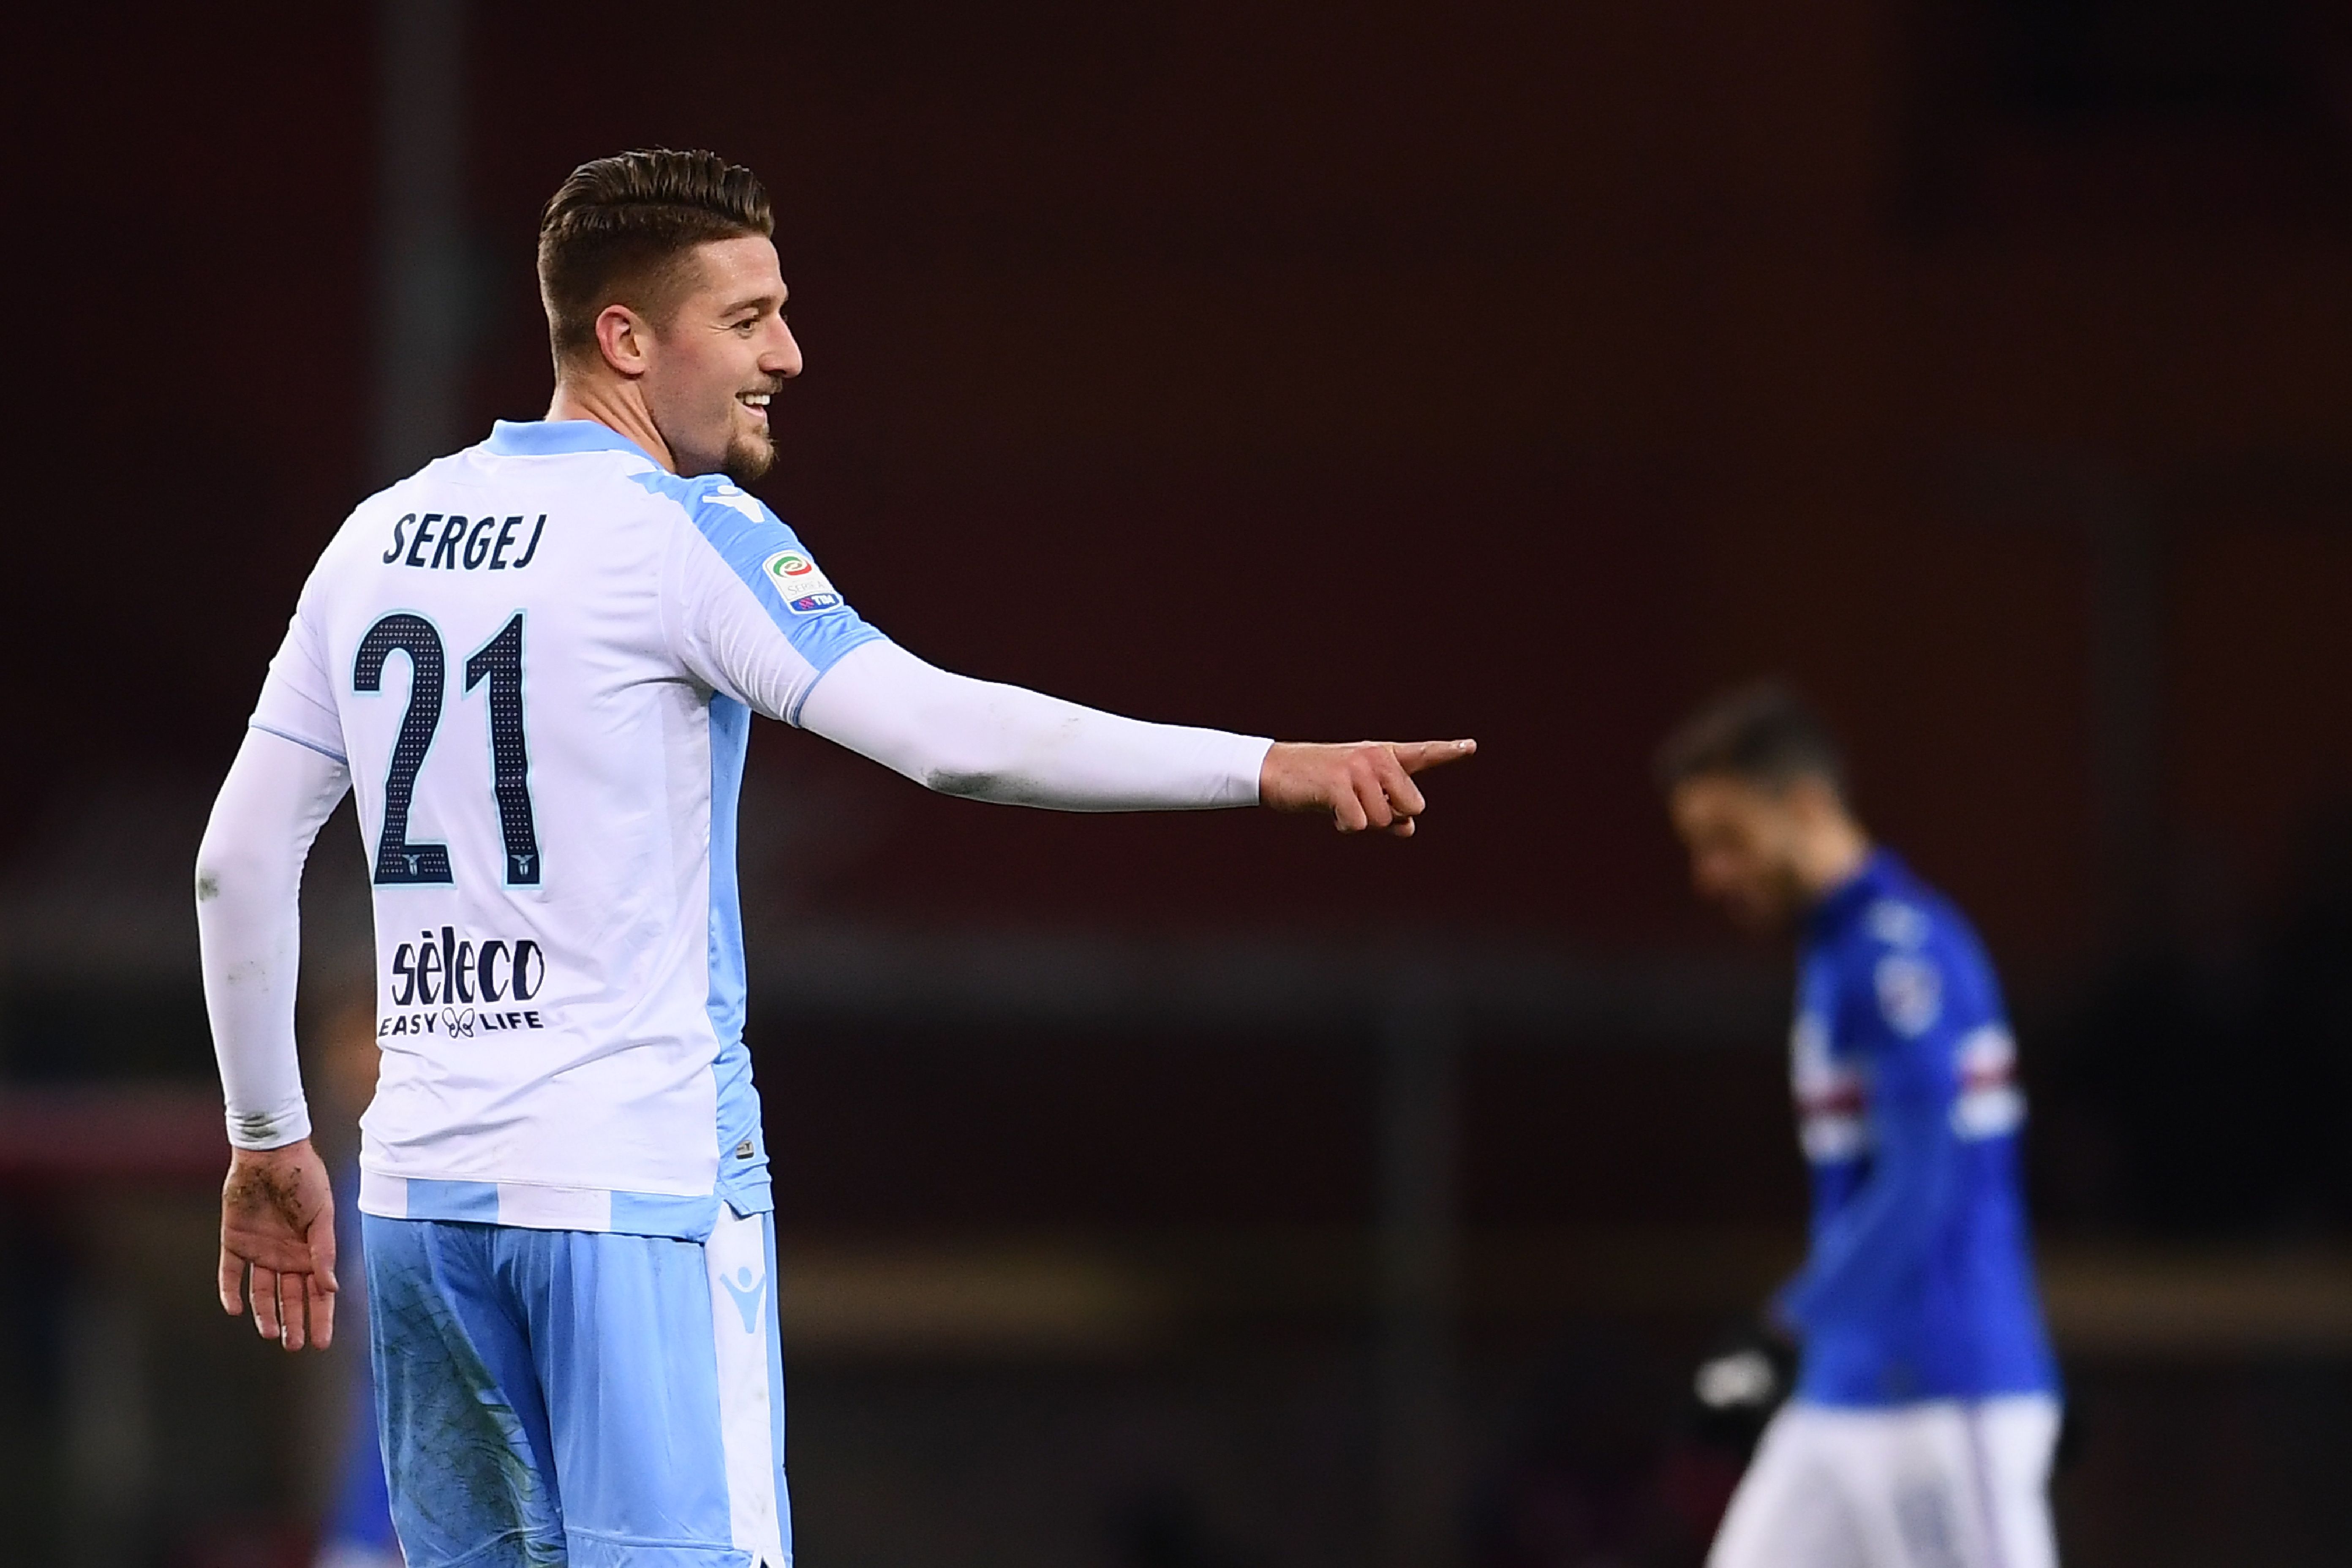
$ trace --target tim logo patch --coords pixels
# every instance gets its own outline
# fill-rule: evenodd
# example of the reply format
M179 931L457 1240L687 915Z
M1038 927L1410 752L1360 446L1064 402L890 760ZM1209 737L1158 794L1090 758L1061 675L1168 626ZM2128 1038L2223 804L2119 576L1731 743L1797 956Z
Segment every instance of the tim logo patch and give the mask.
M814 615L842 608L844 601L811 558L799 550L785 550L769 557L762 568L790 612L796 615Z

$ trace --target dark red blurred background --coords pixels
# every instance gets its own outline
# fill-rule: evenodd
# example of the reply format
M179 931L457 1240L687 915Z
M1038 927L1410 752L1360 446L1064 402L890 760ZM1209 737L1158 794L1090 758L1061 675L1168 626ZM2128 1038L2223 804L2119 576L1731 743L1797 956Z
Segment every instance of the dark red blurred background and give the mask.
M2034 1182L2087 1388L2126 1431L2063 1498L2077 1562L2323 1563L2352 1547L2292 1478L2350 1456L2352 1208L2352 729L2338 719L2352 665L2352 21L2324 0L1675 0L1643 5L464 5L455 81L413 100L385 89L384 6L82 5L12 16L0 165L14 435L0 604L0 1082L10 1095L148 1078L209 1093L184 885L194 836L309 563L353 501L394 473L383 407L388 167L438 128L456 138L453 446L545 407L549 376L530 262L539 203L578 161L635 144L709 145L767 179L808 373L778 405L784 458L761 488L869 619L936 662L1146 716L1294 737L1476 735L1479 758L1434 780L1426 833L1403 846L1255 816L1076 820L944 801L778 727L754 743L754 926L775 951L816 929L1006 942L1316 942L1388 957L1539 951L1671 1009L1684 973L1743 984L1784 955L1739 946L1688 899L1645 772L1659 734L1709 690L1769 670L1813 691L1849 738L1865 816L1980 921L2017 998L2039 1108ZM824 1246L1072 1236L1227 1282L1181 1358L1041 1373L830 1352L813 1316L811 1539L851 1563L925 1496L976 1532L940 1559L1159 1563L1318 1562L1337 1537L1197 1458L1244 1426L1277 1490L1349 1498L1363 1293L1342 1260L1289 1296L1283 1268L1377 1210L1381 1090L1358 1022L963 1021L817 1008L770 963L754 1015L788 1220ZM1464 1551L1486 1563L1685 1562L1692 1543L1502 1548L1519 1491L1644 1469L1684 1356L1795 1247L1799 1196L1768 1006L1682 1052L1607 1026L1476 1026L1462 1044L1458 1191L1465 1273ZM75 1302L116 1300L39 1158L0 1137L0 1273L68 1282L0 1291L0 1450L108 1455L109 1426L77 1426ZM141 1492L152 1524L90 1562L249 1562L302 1533L302 1466ZM1049 1427L1067 1552L939 1480ZM2216 1307L2187 1338L2139 1340L2126 1304L2176 1288ZM142 1474L205 1472L157 1393ZM2263 1458L2175 1474L2163 1455L2227 1428ZM1142 1458L1097 1487L1082 1463L1115 1429ZM1568 1272L1497 1286L1538 1231ZM200 1181L155 1226L202 1240ZM1287 1388L1301 1436L1249 1401ZM154 1342L211 1345L194 1318Z
M2099 815L2155 811L2165 852L2259 903L2347 773L2329 700L2352 654L2338 605L2352 562L2337 517L2352 402L2336 52L2261 47L2280 17L2190 5L2035 99L2014 37L2068 7L1983 0L1943 5L1552 7L695 6L659 26L635 5L484 6L464 66L465 209L473 265L466 428L541 411L548 384L529 261L537 204L581 157L646 142L719 147L769 179L810 371L784 404L785 462L764 488L871 617L932 658L1137 711L1290 735L1477 733L1486 753L1443 784L1430 835L1412 847L1333 846L1289 823L1223 820L1066 823L930 800L881 781L888 842L833 872L826 903L921 919L1539 926L1606 945L1715 941L1682 894L1642 770L1657 731L1698 694L1763 668L1794 675L1851 730L1872 815L1977 913L2012 967L2040 975L2079 963L2105 934ZM303 8L89 5L22 18L5 173L20 363L8 390L21 436L5 617L8 833L110 772L219 769L312 552L367 485L376 118L370 19ZM2102 800L2095 645L2100 498L2112 491L2151 534L2155 775ZM2244 82L2197 80L2196 27L2239 42Z

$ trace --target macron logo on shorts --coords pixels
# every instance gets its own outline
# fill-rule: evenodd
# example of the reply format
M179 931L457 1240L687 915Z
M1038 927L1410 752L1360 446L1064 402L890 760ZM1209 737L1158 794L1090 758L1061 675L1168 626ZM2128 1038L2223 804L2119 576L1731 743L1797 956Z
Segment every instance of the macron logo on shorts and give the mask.
M742 1321L746 1333L760 1332L760 1311L767 1282L764 1276L755 1279L749 1267L742 1267L731 1278L722 1275L719 1279L733 1299Z

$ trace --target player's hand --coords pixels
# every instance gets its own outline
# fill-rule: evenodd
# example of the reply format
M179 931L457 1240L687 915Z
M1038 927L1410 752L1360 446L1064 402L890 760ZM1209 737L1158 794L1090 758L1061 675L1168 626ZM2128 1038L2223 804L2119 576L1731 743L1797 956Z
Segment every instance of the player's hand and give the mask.
M1280 810L1330 812L1339 832L1381 830L1409 838L1426 803L1412 775L1475 753L1475 740L1421 742L1276 743L1270 749L1261 768L1260 804Z
M273 1151L236 1150L223 1190L218 1287L223 1310L233 1316L242 1311L245 1279L249 1268L252 1313L258 1332L291 1352L310 1344L321 1350L331 1344L336 1283L334 1212L328 1174L308 1139Z
M1731 1336L1696 1369L1692 1384L1694 1429L1703 1442L1733 1451L1743 1458L1752 1454L1771 1417L1790 1395L1797 1365L1796 1344L1767 1320Z

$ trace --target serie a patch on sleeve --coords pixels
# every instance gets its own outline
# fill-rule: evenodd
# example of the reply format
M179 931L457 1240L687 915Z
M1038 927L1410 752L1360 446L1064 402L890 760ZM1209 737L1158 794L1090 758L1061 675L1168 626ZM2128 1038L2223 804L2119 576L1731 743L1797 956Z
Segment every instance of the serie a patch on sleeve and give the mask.
M790 612L800 616L818 615L844 607L844 601L811 557L800 550L785 550L770 556L764 563L763 571Z

